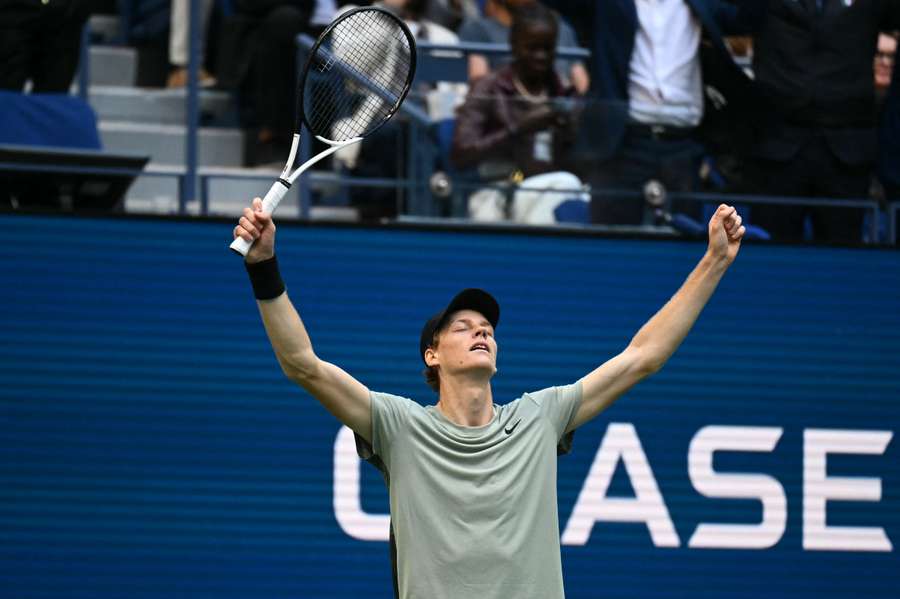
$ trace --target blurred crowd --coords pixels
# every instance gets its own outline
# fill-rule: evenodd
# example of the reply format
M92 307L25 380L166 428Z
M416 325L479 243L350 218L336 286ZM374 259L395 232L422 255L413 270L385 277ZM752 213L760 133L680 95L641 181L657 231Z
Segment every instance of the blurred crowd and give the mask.
M744 210L755 233L781 240L860 242L865 211L842 204L842 200L900 201L900 85L893 76L900 19L900 0L531 0L384 0L375 3L405 19L419 42L510 44L508 56L467 54L468 82L421 86L414 94L437 122L451 122L452 134L443 168L465 184L468 216L484 222L508 221L539 224L566 222L625 225L704 222L703 205L689 197L698 192L740 193L751 198ZM331 0L201 0L203 50L200 84L237 91L248 141L247 162L249 166L283 161L290 141L294 115L295 36L302 32L315 38L348 3ZM81 25L98 3L87 0L0 0L0 88L52 93L69 89L76 66ZM153 41L166 55L156 85L175 88L186 85L189 0L131 0L137 19L132 38ZM385 135L335 159L335 167L357 175L403 175L392 146L401 135ZM756 196L818 198L830 201L818 206L750 201ZM376 215L390 215L396 204L371 192L369 205L386 207ZM557 57L560 47L589 49L590 58ZM451 102L429 102L427 96L439 92L453 95Z

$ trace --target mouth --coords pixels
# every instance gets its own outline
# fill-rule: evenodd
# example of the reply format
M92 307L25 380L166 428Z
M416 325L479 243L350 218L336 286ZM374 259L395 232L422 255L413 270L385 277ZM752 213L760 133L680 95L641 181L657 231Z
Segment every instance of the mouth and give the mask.
M470 349L470 351L483 351L487 353L490 353L490 351L487 344L485 343L475 343Z

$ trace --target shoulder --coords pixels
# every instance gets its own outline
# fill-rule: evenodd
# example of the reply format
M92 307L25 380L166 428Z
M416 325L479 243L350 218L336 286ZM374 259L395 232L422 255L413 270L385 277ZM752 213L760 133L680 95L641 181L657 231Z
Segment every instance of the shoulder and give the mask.
M559 387L557 386L552 386L542 389L524 393L521 400L530 402L535 404L540 405L548 401L553 400L557 396Z
M512 81L511 70L508 65L493 71L471 83L469 95L475 97L481 98L496 99L496 95L513 95L514 87Z
M454 44L459 42L459 36L451 30L439 24L432 21L423 21L422 24L427 30L429 41L436 43L447 44Z
M490 38L485 17L478 17L480 18L466 19L459 28L458 35L460 40L470 42L488 42Z
M370 391L370 397L374 405L376 404L381 408L388 408L397 411L411 411L417 409L424 409L420 404L409 398L384 392L374 391Z
M521 400L530 402L541 407L546 407L549 403L553 403L561 401L579 401L582 393L580 381L571 384L558 386L553 386L523 394Z

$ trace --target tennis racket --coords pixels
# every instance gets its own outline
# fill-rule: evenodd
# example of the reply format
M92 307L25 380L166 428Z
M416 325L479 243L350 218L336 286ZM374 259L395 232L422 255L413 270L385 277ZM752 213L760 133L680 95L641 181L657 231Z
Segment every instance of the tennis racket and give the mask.
M330 24L317 40L298 80L296 123L290 151L284 170L263 199L262 210L267 213L274 212L282 198L302 173L319 161L344 147L357 143L378 129L396 113L408 93L415 73L416 56L414 39L404 22L383 8L365 7L347 11ZM315 138L330 146L304 163L291 174L299 144L301 125L305 125ZM238 237L230 244L230 249L243 256L247 254L253 243Z

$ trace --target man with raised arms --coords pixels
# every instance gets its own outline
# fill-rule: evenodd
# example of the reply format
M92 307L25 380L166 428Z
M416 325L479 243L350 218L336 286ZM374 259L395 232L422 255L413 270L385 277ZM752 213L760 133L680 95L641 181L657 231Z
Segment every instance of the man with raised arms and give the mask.
M245 260L268 337L284 373L307 391L356 434L359 454L382 471L389 488L395 592L401 599L560 599L564 597L556 496L556 457L569 449L573 430L595 417L638 382L659 370L682 342L738 252L745 229L734 207L720 205L709 222L709 243L705 255L675 295L637 333L625 349L576 382L532 392L503 405L494 402L490 381L496 372L498 346L495 335L500 313L498 302L486 291L466 288L424 324L419 345L427 382L438 394L437 404L425 407L409 399L371 390L334 364L319 359L281 280L274 252L275 226L256 198L234 229L234 235L255 242Z

